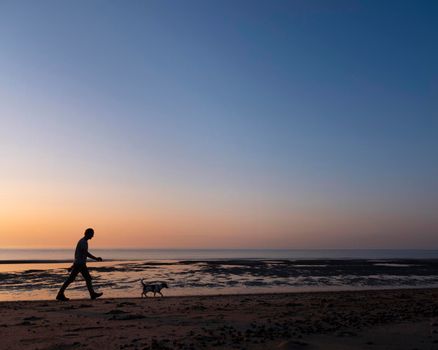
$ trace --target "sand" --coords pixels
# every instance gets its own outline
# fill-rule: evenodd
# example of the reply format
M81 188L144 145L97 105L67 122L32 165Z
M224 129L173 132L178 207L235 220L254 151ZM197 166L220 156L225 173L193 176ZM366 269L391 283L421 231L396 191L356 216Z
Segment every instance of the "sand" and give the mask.
M90 262L89 267L96 290L105 290L106 297L123 298L135 297L139 295L140 280L166 282L170 287L165 293L174 296L201 294L208 295L220 293L235 294L247 292L255 293L308 291L312 290L347 289L382 288L409 288L416 287L429 288L438 287L438 259L301 259L297 260L279 259L229 259L223 260L145 261L118 261ZM69 274L67 268L71 266L71 262L67 264L55 263L48 261L37 264L5 264L0 261L0 300L11 300L48 299L62 285ZM69 295L73 297L81 297L87 289L80 276L78 282L69 287Z
M310 349L410 349L438 349L438 289L407 289L401 290L276 294L173 297L138 299L73 300L68 302L46 301L21 301L0 303L0 349Z

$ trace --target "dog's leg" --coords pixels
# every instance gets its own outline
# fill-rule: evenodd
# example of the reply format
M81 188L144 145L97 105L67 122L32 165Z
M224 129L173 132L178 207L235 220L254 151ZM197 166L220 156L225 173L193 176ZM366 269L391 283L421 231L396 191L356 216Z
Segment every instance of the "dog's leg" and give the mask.
M160 292L157 292L159 293L162 298L163 296L164 295Z

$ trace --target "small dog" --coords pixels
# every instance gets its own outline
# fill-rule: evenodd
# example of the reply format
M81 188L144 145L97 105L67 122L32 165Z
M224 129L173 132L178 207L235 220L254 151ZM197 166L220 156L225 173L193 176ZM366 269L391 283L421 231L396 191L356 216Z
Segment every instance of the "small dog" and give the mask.
M143 289L141 296L143 299L143 297L147 297L147 293L150 292L151 292L154 294L154 298L155 297L157 293L161 295L162 298L163 296L162 292L160 291L164 288L168 288L168 287L167 283L164 282L162 283L146 284L142 278L141 281L141 282Z

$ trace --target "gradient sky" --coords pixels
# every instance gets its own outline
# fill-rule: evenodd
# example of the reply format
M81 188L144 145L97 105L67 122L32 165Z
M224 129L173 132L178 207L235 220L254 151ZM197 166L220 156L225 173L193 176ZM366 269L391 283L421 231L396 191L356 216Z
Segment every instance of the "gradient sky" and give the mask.
M438 1L279 1L164 1L0 1L0 247L72 247L88 225L97 229L93 247L202 248L438 248Z

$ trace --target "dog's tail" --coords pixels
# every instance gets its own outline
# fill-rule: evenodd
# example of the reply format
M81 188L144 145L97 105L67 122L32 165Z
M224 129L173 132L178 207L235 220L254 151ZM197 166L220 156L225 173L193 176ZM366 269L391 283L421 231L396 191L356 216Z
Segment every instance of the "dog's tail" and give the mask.
M144 279L142 279L140 280L142 285L144 286L147 284L144 283Z

